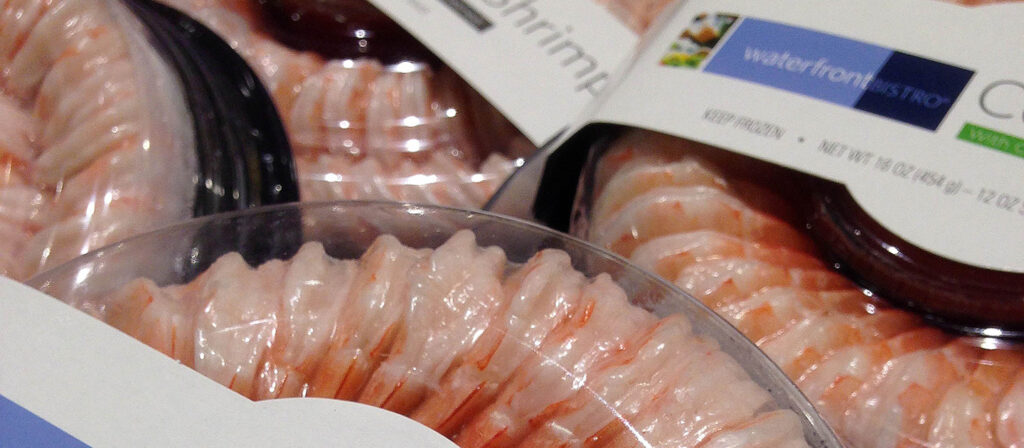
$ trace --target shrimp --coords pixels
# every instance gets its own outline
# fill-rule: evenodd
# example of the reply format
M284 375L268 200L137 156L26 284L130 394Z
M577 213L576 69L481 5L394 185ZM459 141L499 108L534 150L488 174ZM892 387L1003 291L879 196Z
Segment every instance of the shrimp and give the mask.
M803 429L799 420L793 413L784 411L771 411L757 416L749 422L716 433L700 446L704 448L731 448L735 447L754 448L787 448L806 447L807 443L803 438Z
M980 350L956 339L940 348L919 351L888 360L883 369L867 382L849 404L851 409L850 418L846 419L847 433L853 443L859 446L871 446L886 447L922 443L927 440L933 412L948 388L966 373L968 368L978 358Z
M670 234L703 229L711 229L754 242L780 245L809 252L813 250L813 246L808 239L783 222L763 213L757 212L731 196L719 190L705 187L665 187L652 190L638 197L623 209L612 219L604 223L597 223L590 233L590 239L599 245L628 257L636 247L650 239Z
M22 111L12 99L0 94L0 187L11 185L25 184L32 170L32 161L36 155L35 142L36 138L34 122L30 116Z
M628 430L620 433L603 446L612 447L642 447L699 446L720 431L736 427L756 418L758 411L771 401L771 397L747 376L737 363L717 349L717 344L702 338L695 339L704 349L695 351L692 356L673 358L664 370L671 376L670 385L660 393L650 397L649 403L629 423Z
M195 369L206 376L249 398L254 398L258 384L257 375L278 329L276 314L279 307L278 302L282 294L282 280L285 270L284 263L278 259L262 264L257 270L251 269L237 252L222 257L215 262L217 275L210 278L197 293L204 303L201 312L196 316L195 329Z
M334 332L326 352L310 379L307 396L354 400L358 396L369 377L388 353L404 318L410 284L409 272L430 254L427 249L417 251L403 246L392 236L382 236L375 241L360 259L357 272L344 308L338 315Z
M129 283L110 298L103 310L104 320L117 329L170 357L191 367L195 365L194 346L194 312L184 294L183 288L160 288L149 279L138 279Z
M84 0L65 0L51 4L44 12L28 34L23 45L11 59L5 70L8 91L22 98L28 99L34 97L39 84L55 62L67 49L79 46L91 39L93 35L105 26L92 1Z
M1018 372L1012 383L1003 396L995 410L994 416L996 423L996 437L1004 446L1017 448L1024 447L1024 372Z
M506 259L503 251L497 247L479 248L472 233L468 231L459 231L410 272L409 300L408 309L389 356L376 370L359 396L359 402L401 413L409 412L421 402L428 388L434 388L448 368L465 355L501 309L507 306L501 284Z
M320 152L328 152L339 154L362 155L366 150L366 120L363 111L370 100L368 86L372 86L382 68L375 62L353 61L329 61L319 72L303 80L290 110L283 111L291 137L297 142L297 155L306 156Z
M532 351L538 349L549 332L575 311L584 282L583 276L572 268L571 261L565 252L545 250L536 254L506 280L504 288L508 303L507 308L484 332L460 365L456 366L444 377L438 390L433 393L409 416L445 435L451 436L472 416L493 399L504 382Z
M308 378L328 349L337 318L344 310L356 270L355 261L337 261L328 257L320 243L310 243L302 246L290 261L283 279L283 297L279 300L280 308L277 314L277 329L269 352L257 377L255 398L260 399L301 396L308 387Z
M1012 384L1013 377L1024 365L1024 355L1014 350L997 349L986 351L979 360L973 372L948 390L934 411L933 422L929 432L928 445L934 448L942 448L968 446L980 447L1013 446L1015 441L1008 440L998 441L996 435L996 406Z
M603 188L604 193L597 197L591 215L594 222L603 222L611 215L620 210L632 199L656 188L675 186L679 187L702 186L727 190L728 185L722 176L708 168L702 161L691 158L662 164L640 164L618 171Z
M839 350L813 366L794 380L806 396L844 438L857 437L856 431L879 432L879 427L857 426L854 422L860 411L853 402L864 403L860 396L872 392L868 386L873 377L890 370L887 365L905 356L940 348L951 338L935 328L919 327L874 343L852 345Z
M728 258L701 261L685 268L675 278L674 283L712 308L716 309L751 295L764 287L783 286L817 291L847 289L852 286L848 280L830 271L818 269L783 268L764 262L741 258Z
M496 399L467 424L455 437L456 443L465 448L482 447L496 448L515 445L525 437L530 429L558 410L560 403L574 395L584 386L590 370L604 359L630 349L629 336L652 326L655 320L652 315L628 304L624 292L605 274L601 274L583 288L579 306L570 318L551 331L538 350L520 365L506 382Z
M681 315L671 315L639 335L637 341L629 344L637 349L618 353L596 365L587 379L587 385L567 400L551 407L553 415L520 443L519 447L583 446L599 444L619 434L655 395L662 394L671 373L669 366L675 359L694 356L693 350L703 347L693 339L689 322Z

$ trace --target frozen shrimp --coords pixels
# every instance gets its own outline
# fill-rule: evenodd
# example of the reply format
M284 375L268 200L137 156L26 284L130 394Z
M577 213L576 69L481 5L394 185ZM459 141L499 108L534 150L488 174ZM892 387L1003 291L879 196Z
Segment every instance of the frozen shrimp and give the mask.
M1007 447L1012 447L1016 448L1024 446L1024 372L1018 372L1013 380L1012 385L1004 394L995 410L994 416L996 423L996 436L1000 443Z
M198 293L205 303L200 313L196 316L195 329L196 346L195 367L197 371L249 398L254 398L258 385L257 376L277 331L278 298L282 295L282 280L285 269L284 263L278 259L261 265L257 271L249 267L239 254L230 254L215 261L216 268L212 267L219 275L211 276Z
M482 249L476 246L474 235L468 231L460 231L421 262L410 273L409 302L405 317L389 357L380 365L359 396L360 402L402 413L409 412L421 402L428 388L435 388L449 367L468 352L484 329L488 327L500 309L507 305L502 288L502 279L506 261L503 251L495 247Z
M799 251L783 247L756 243L712 230L700 230L691 232L678 233L651 239L635 248L630 259L635 264L668 279L676 279L683 269L701 261L731 258L741 258L769 263L780 268L823 269L824 265L821 261L814 257Z
M603 446L612 447L640 447L699 446L717 433L752 421L763 407L771 401L771 397L747 377L746 373L733 360L716 349L705 346L704 350L697 351L693 356L674 358L666 369L671 375L671 383L662 393L653 396L651 401L629 423L629 429L620 433Z
M784 286L814 291L848 289L853 285L843 277L830 271L818 269L785 268L761 261L739 258L727 258L697 262L681 270L673 282L692 294L710 307L717 308L742 299L765 287Z
M358 269L343 311L338 315L335 329L325 355L316 368L310 382L308 396L353 400L357 398L367 380L390 351L393 342L405 315L406 299L410 288L409 272L429 254L429 250L414 250L401 245L393 236L383 236L376 240L358 262Z
M288 263L282 285L283 294L278 301L277 326L270 350L257 376L256 399L302 396L308 391L309 378L329 347L338 316L344 312L356 269L356 262L334 260L325 253L322 244L313 243L303 245Z
M57 59L69 49L82 45L105 26L93 2L86 0L65 0L58 2L54 2L41 15L28 34L23 45L14 54L4 72L7 90L25 100L34 97L39 84Z
M131 282L115 294L107 303L103 309L104 318L109 324L164 354L189 366L194 366L194 310L190 309L190 304L184 296L182 288L160 288L149 279L139 279Z
M447 436L452 436L465 422L468 417L480 411L483 406L492 401L500 386L532 351L538 349L549 332L575 311L584 282L583 276L572 268L571 261L563 251L544 250L535 255L507 279L504 288L508 304L506 308L482 334L467 356L445 376L438 390L433 393L409 416Z
M936 408L928 439L929 445L938 448L967 446L982 447L1011 446L1015 443L1019 445L1020 440L998 440L996 434L996 424L999 420L996 414L996 407L1001 397L1007 394L1007 389L1012 383L1013 377L1024 365L1024 355L1010 350L987 350L982 355L972 373L947 391Z
M792 448L808 446L803 438L802 428L796 416L791 413L780 411L773 411L758 415L753 420L715 434L702 444L701 448L730 448L735 447L758 448Z
M926 441L936 407L948 388L964 375L969 365L974 364L981 350L955 340L940 348L909 353L891 360L855 394L850 404L852 412L846 421L849 439L858 446L894 447Z
M545 249L503 277L508 266L501 249L478 247L470 231L461 231L436 250L407 248L390 236L379 237L357 262L332 259L318 243L305 243L291 260L271 260L253 269L236 253L224 255L189 284L161 287L146 279L133 280L104 301L84 305L116 327L247 397L265 399L293 396L358 397L411 415L467 447L532 446L717 446L803 446L800 422L792 411L772 411L770 394L753 383L738 363L720 350L715 341L693 333L685 315L671 315L661 319L629 303L625 294L605 273L589 281L573 268L566 252Z
M496 448L516 445L540 422L584 386L589 371L603 359L629 349L629 336L653 325L653 316L626 303L624 293L603 273L583 288L579 306L570 318L552 331L535 354L519 366L492 404L479 413L455 437L456 443L465 448L478 447Z
M672 371L669 367L674 359L694 356L694 351L704 347L692 337L689 321L678 315L664 318L651 328L640 334L637 341L629 344L637 349L617 353L596 366L587 381L587 385L566 401L550 407L552 415L545 421L541 420L534 425L539 426L518 446L522 447L585 446L598 445L618 435L652 398L663 393Z
M607 212L592 221L587 236L667 279L703 300L753 340L790 376L852 446L1022 446L1021 388L1014 369L1019 368L1019 346L985 353L965 339L955 338L925 324L914 315L896 309L829 271L799 234L781 218L770 231L785 236L786 241L761 241L736 231L735 221L711 207L693 214L664 212L661 197L682 197L682 189L729 197L722 202L773 211L774 207L752 207L756 190L732 180L736 173L711 169L689 187L684 177L658 170L664 167L678 168L688 147L659 134L628 133L615 143L595 169L608 185L596 199ZM650 151L645 153L644 135L650 136ZM703 147L690 145L703 158Z
M362 155L367 151L366 137L367 123L363 112L370 101L368 88L382 69L375 61L348 61L330 61L318 72L302 81L298 94L290 109L282 111L291 135L298 144L296 148L297 155L304 156L324 152L339 154Z
M650 239L670 234L703 229L712 229L750 241L783 246L806 251L814 251L811 242L784 222L749 207L741 201L717 189L704 187L663 187L652 190L637 197L614 217L603 223L595 223L589 238L604 247L628 257L637 246Z

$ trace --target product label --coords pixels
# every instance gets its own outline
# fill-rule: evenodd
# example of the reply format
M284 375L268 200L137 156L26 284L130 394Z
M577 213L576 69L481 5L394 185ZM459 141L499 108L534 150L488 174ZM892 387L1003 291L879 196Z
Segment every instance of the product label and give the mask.
M444 60L519 128L530 140L539 145L549 141L576 119L604 88L619 66L636 48L638 37L593 0L370 0L374 5L390 16Z
M780 4L743 0L694 0L686 3L647 43L641 54L596 113L591 121L625 124L698 140L845 184L868 214L904 239L938 254L967 264L1013 272L1024 272L1024 174L1024 59L1014 57L1024 45L1019 23L1024 23L1024 4L1007 4L970 8L930 0L796 1Z
M9 279L0 276L0 446L119 447L131 446L162 447L200 446L205 447L272 447L287 446L320 447L353 446L455 448L455 444L407 417L372 407L338 400L302 398L254 402L205 377L103 323L55 299Z

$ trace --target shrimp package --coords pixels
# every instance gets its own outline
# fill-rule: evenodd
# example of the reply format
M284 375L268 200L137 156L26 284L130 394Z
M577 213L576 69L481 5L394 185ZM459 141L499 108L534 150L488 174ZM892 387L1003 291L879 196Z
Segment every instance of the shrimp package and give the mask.
M636 2L579 0L410 2L351 0L161 0L217 30L254 69L272 95L292 142L303 201L377 199L481 208L503 181L537 149L558 135L605 86L620 62L626 59L637 43L637 32L647 26L667 0Z
M112 0L14 0L4 3L0 24L0 271L0 275L20 279L126 237L196 215L294 199L296 187L286 140L265 92L252 84L252 73L210 31L194 27L144 1L124 3Z
M89 446L129 446L146 439L221 445L236 440L254 441L256 446L349 444L366 439L358 446L577 446L840 447L835 435L785 375L745 338L704 306L662 281L589 244L536 225L487 213L389 202L338 202L277 206L203 218L154 232L85 256L31 279L29 284L65 303L27 289L0 289L0 411L46 421ZM0 419L0 444L24 432L15 419ZM48 383L70 383L57 398Z
M782 4L737 0L693 1L678 8L651 37L631 68L597 108L589 122L548 159L534 209L537 218L572 232L670 281L717 312L751 339L787 373L850 447L1008 447L1024 445L1024 347L1014 340L1024 335L1024 181L1024 83L1023 36L1016 32L1024 21L1024 4L969 6L927 1L789 2Z

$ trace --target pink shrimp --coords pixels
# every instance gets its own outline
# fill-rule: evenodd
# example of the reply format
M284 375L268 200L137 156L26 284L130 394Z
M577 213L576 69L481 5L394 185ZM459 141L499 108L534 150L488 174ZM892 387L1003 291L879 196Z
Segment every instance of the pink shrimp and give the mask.
M55 62L67 49L76 47L91 39L94 35L107 25L96 8L96 4L86 0L66 0L54 3L43 12L37 23L34 24L23 45L14 55L5 69L8 90L18 96L26 99L34 96L43 78Z
M540 346L549 332L575 311L584 282L583 276L572 268L571 261L565 252L546 250L538 253L507 279L504 288L508 303L507 309L481 335L478 341L460 364L456 366L444 377L438 390L433 393L409 416L445 435L451 436L472 416L493 400L499 389L519 364Z
M1007 389L1012 386L1014 376L1024 365L1024 355L1015 350L998 349L986 351L979 360L972 373L950 388L934 411L933 422L929 432L928 445L933 448L1014 446L1023 440L997 440L996 425L999 420L996 414L996 408L1001 398L1007 394Z
M254 398L258 385L257 378L262 360L266 357L278 327L276 316L285 268L281 260L273 260L262 265L256 270L251 269L239 254L229 254L218 259L211 269L220 275L211 276L197 294L204 304L195 321L195 337L196 343L195 370L249 398Z
M808 447L803 437L803 429L800 421L794 413L779 410L760 414L750 421L734 427L718 432L701 444L700 448L787 448Z
M625 207L612 219L604 223L596 223L590 234L590 239L600 245L628 257L637 246L651 239L670 234L705 229L711 229L755 242L781 245L804 251L813 251L813 246L807 238L797 232L787 224L768 215L755 211L740 201L717 189L702 187L665 187L652 190L638 197Z
M282 111L292 139L297 143L296 154L302 158L321 152L340 154L360 155L366 152L366 121L364 111L369 100L368 86L372 86L382 68L376 62L356 61L330 61L318 72L306 78L302 81L297 95L290 109Z
M673 358L664 370L671 376L670 384L662 392L651 397L649 403L630 421L628 429L607 442L606 447L647 447L698 446L707 441L717 433L753 421L760 410L771 401L771 397L747 376L740 366L719 350L714 342L695 338L700 349L687 356Z
M392 343L404 318L410 284L409 272L431 252L425 249L418 251L402 246L395 237L383 236L375 241L360 259L357 273L352 284L346 306L338 315L335 330L326 352L312 376L307 396L346 399L356 399L369 377L390 351Z
M678 358L692 356L695 348L702 348L701 344L694 343L689 322L681 315L673 315L662 320L639 335L630 345L636 348L613 355L595 366L587 379L587 385L565 401L553 407L552 415L517 446L523 447L580 446L598 445L620 433L653 397L663 393L668 378L672 375L671 364Z
M587 374L593 366L612 355L629 349L629 336L654 324L653 315L628 304L624 292L605 274L601 274L583 288L580 304L569 320L554 329L544 341L539 349L517 368L493 403L478 414L455 437L456 443L465 448L482 447L496 448L515 445L527 435L529 430L557 411L562 402L573 395L584 385Z
M713 171L702 161L691 158L666 163L650 164L636 164L617 171L602 189L603 193L598 197L590 214L594 222L603 222L611 215L622 209L632 199L656 188L676 186L677 187L703 186L725 190L729 187L724 178L718 173Z
M894 337L871 344L852 345L837 351L798 377L794 379L801 390L842 436L847 439L856 436L856 431L878 432L879 426L869 429L855 425L853 421L858 418L859 413L852 401L864 402L859 397L872 391L867 386L876 375L889 371L886 367L892 360L916 353L940 348L951 339L935 328L921 327L915 329L901 333Z
M466 354L501 309L507 305L500 285L506 261L503 251L497 247L479 248L472 233L468 231L459 231L410 272L409 302L407 311L389 356L376 370L359 396L360 402L401 413L409 412L421 402L428 388L434 388L451 365Z
M277 326L270 350L257 376L255 398L260 399L301 396L308 390L308 379L328 349L339 316L348 304L346 300L356 272L356 263L351 261L338 261L328 257L319 243L309 243L302 246L288 264L282 287L284 294L279 301L280 308L277 313Z
M1010 387L1005 392L996 408L993 416L996 422L996 436L1000 443L1007 447L1019 448L1024 446L1024 372L1018 372Z
M701 261L682 269L673 282L715 310L750 295L765 287L784 286L816 291L846 289L853 286L848 280L830 271L819 269L782 268L766 262L740 258L728 258Z
M166 355L191 367L195 365L194 346L194 312L184 293L186 289L180 287L160 288L149 279L138 279L123 287L111 297L104 308L104 320L116 328Z
M969 365L974 364L981 350L955 340L940 348L918 351L890 359L882 370L867 382L855 395L849 404L850 414L845 421L847 435L856 446L894 447L920 444L927 440L933 412L948 388L966 373Z

